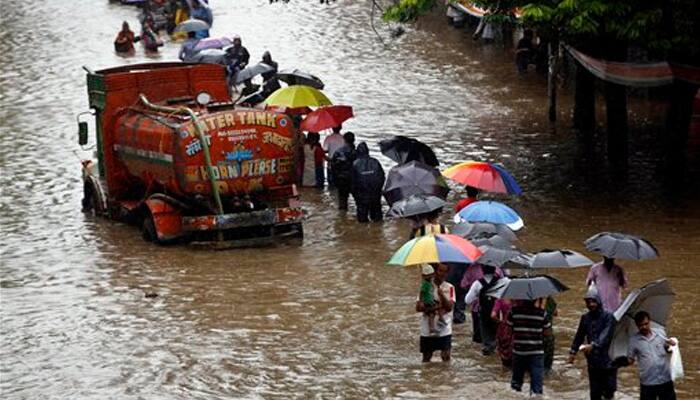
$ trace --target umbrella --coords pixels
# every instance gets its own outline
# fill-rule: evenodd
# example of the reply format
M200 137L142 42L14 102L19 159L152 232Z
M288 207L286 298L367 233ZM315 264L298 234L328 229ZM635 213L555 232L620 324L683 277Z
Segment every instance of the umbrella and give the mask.
M261 62L254 65L246 67L246 68L238 72L236 75L235 83L237 84L241 83L258 75L269 72L274 70L274 67Z
M442 199L433 195L415 194L393 203L387 215L391 217L408 217L428 213L445 206L446 202Z
M449 234L438 234L436 235L428 235L415 238L405 243L400 249L396 251L388 262L389 265L398 265L405 266L416 265L424 263L453 263L470 264L481 255L481 251L467 240L455 235Z
M470 239L488 237L495 234L508 241L512 242L517 240L517 238L513 231L504 224L496 224L484 222L476 222L472 223L464 221L466 222L460 222L450 229L451 233Z
M531 256L529 264L531 268L570 268L586 266L593 264L593 261L581 254L570 250L552 250L546 249L532 255Z
M383 140L379 142L380 149L383 154L400 164L404 164L411 161L419 161L430 166L437 167L439 163L432 149L427 145L415 139L402 136L395 136L391 139Z
M187 61L203 63L218 64L225 65L225 58L226 54L224 50L213 48L209 48L211 49L206 49L199 52L194 55Z
M659 254L656 248L648 241L642 238L622 233L608 232L601 232L589 238L584 242L587 249L609 258L614 258L638 260L657 258Z
M568 290L566 286L556 279L547 275L541 275L532 277L514 278L505 281L503 285L497 285L488 291L489 295L500 298L531 300L542 298Z
M506 169L499 165L486 162L466 161L448 168L442 172L444 176L462 184L471 186L485 191L518 195L523 192L513 177Z
M498 224L506 224L511 230L518 230L524 226L522 219L514 210L504 204L493 201L477 201L464 208L457 214L456 219L471 222L486 222Z
M301 130L306 131L317 132L339 126L345 121L353 116L353 111L351 106L337 105L332 105L334 106L321 107L307 115L300 125Z
M497 267L501 267L508 262L516 259L523 253L516 249L507 249L485 245L477 246L482 253L482 255L476 260L479 264Z
M436 196L442 199L446 198L449 188L444 179L438 170L428 165L416 161L412 161L408 163L394 167L388 172L386 181L383 190L383 194L390 206L397 201L416 194L423 194Z
M321 90L324 88L324 84L321 79L307 72L297 69L293 69L289 70L282 70L277 73L277 78L282 81L290 85L304 85L312 87Z
M277 106L282 106L296 108L307 106L321 106L332 105L331 101L320 91L312 87L301 85L294 85L278 89L269 96L266 100L266 104Z
M195 51L200 51L208 49L222 49L225 47L231 46L233 44L231 40L225 37L219 38L205 38L198 41L194 48Z
M474 238L468 239L477 246L489 246L496 247L502 249L510 249L514 248L513 244L508 240L496 234L491 234L493 235L478 237L480 238Z
M174 32L194 32L206 30L210 29L210 26L204 21L197 19L192 19L192 18L182 22L176 26Z
M312 109L306 106L297 108L288 107L280 106L274 106L265 104L261 104L262 108L266 110L283 113L290 115L303 115L312 112Z
M623 302L613 314L617 322L614 331L612 343L610 347L609 354L612 359L626 355L628 345L630 337L638 332L636 325L633 318L636 312L643 310L649 313L653 328L659 329L663 330L669 315L674 297L674 293L666 279L659 279L631 291Z

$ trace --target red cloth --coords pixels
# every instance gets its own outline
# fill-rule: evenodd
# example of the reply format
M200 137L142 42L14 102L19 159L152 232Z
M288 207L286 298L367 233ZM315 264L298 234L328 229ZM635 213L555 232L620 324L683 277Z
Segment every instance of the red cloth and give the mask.
M458 212L469 205L477 201L477 199L472 197L466 197L458 202L454 208L456 213L457 212Z
M314 150L314 156L315 166L318 167L322 167L325 159L325 152L321 146L320 144L316 144Z

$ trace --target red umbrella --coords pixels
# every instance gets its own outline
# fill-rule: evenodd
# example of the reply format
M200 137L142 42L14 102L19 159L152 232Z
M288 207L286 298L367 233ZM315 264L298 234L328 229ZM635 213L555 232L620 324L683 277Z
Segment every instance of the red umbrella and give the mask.
M345 121L353 116L353 111L351 106L333 105L334 106L321 107L314 111L308 114L301 124L300 128L304 131L308 131L317 132L335 127L340 125Z

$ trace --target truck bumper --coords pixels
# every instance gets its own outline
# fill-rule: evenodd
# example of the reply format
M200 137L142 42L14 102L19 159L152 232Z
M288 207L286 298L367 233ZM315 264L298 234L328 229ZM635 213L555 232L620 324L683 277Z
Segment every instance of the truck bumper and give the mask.
M218 248L246 247L251 246L272 244L280 239L288 237L301 237L303 233L301 225L304 217L303 209L286 207L280 208L220 215L192 216L182 216L182 231L191 238L190 242L195 245Z

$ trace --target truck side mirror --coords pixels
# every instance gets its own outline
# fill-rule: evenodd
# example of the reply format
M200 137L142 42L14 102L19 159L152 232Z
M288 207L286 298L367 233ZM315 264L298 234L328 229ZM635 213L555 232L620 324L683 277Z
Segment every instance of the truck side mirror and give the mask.
M79 139L78 141L79 145L83 146L87 144L88 142L88 123L86 122L79 122L78 125L79 130L78 133Z

